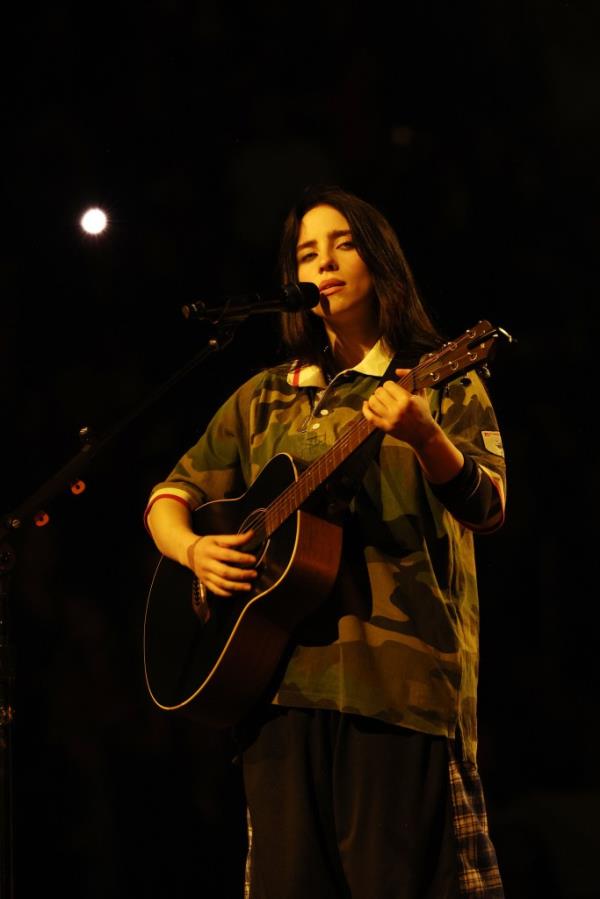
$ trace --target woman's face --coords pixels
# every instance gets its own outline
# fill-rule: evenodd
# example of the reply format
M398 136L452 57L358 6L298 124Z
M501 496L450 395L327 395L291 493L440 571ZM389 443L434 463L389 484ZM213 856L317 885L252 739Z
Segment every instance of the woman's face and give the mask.
M336 208L326 205L320 205L309 210L303 217L299 231L297 250L297 273L299 282L312 282L318 286L321 296L319 304L310 311L333 323L356 323L363 319L371 317L374 309L374 289L372 277L366 265L356 250L347 220Z

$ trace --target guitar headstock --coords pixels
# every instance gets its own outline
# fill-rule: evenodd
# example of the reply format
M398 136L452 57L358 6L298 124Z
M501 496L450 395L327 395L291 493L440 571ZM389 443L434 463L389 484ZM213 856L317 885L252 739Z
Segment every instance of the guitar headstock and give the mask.
M487 375L487 362L491 357L499 339L503 338L511 342L513 338L504 329L492 326L488 320L481 320L457 339L448 342L435 352L428 355L399 382L404 387L412 392L428 387L439 388L462 373L476 369Z

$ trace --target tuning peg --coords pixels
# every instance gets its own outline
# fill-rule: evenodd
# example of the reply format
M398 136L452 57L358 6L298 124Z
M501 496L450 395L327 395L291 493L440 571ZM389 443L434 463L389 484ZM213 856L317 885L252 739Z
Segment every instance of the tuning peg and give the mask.
M497 329L500 334L510 343L516 343L517 341L510 333L503 328L502 327L498 327Z

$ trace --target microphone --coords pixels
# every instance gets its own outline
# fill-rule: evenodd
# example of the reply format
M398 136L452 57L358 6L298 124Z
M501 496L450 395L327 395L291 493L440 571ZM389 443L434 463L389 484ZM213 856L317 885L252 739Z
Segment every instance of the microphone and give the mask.
M227 297L214 301L200 301L182 306L182 312L185 318L208 320L214 324L231 321L241 321L254 314L277 312L294 312L312 308L318 304L321 293L315 284L308 282L292 282L279 287L273 294L265 295L256 293Z

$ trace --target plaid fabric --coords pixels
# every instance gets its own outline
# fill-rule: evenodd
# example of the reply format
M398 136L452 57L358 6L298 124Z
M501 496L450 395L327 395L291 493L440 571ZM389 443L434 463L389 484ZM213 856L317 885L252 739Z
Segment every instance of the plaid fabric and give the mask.
M468 899L504 899L504 890L494 847L490 838L482 785L476 765L457 754L452 740L448 740L448 752L450 785L458 859L458 877L460 894ZM250 899L250 889L252 877L252 822L247 809L248 849L244 887L244 899Z
M449 774L453 811L453 823L457 846L460 895L469 899L504 899L504 892L494 847L489 835L485 801L480 777L476 765L462 757L455 749L454 742L448 739L449 765ZM250 899L252 864L252 825L249 810L247 810L248 851L246 861L244 899Z
M252 854L253 832L249 809L246 812L247 834L247 841L248 843L245 867L244 899L250 899L251 880L252 868Z
M495 850L489 835L487 817L482 786L477 767L474 763L463 758L461 753L456 751L453 741L449 740L449 772L454 818L453 822L458 854L459 882L461 895L470 899L503 899L504 893Z

